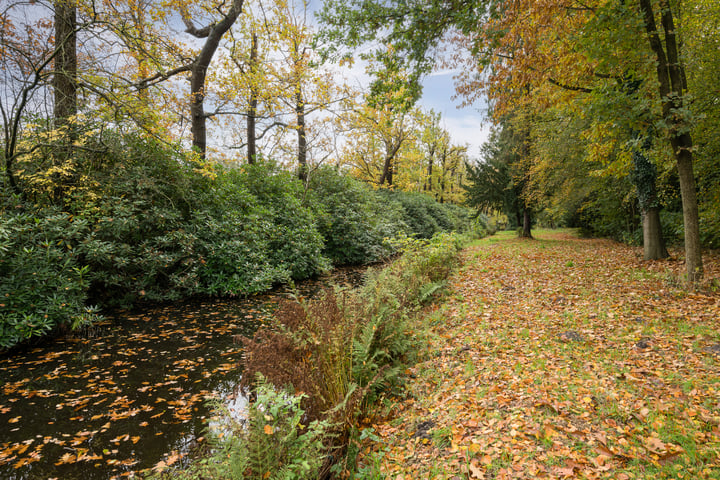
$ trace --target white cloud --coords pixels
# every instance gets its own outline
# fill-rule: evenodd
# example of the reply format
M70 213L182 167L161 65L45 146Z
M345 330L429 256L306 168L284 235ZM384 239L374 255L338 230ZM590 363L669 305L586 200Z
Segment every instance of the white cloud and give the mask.
M481 104L474 107L458 108L461 100L453 98L455 94L454 82L451 75L452 71L447 70L431 76L426 77L423 81L423 95L420 103L425 110L432 109L442 115L442 122L446 130L450 133L453 143L461 145L467 144L469 148L470 157L477 157L481 146L489 136L490 123L484 114L485 106Z
M442 121L443 127L449 132L454 143L462 145L468 144L469 148L468 152L471 158L479 157L480 148L487 140L490 134L490 126L488 122L483 122L483 118L478 114L474 115L470 114L460 115L444 115Z

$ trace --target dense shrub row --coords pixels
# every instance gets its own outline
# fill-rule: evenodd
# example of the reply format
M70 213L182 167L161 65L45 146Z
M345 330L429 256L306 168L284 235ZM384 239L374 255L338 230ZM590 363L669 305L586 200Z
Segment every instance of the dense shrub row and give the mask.
M474 222L461 208L437 204L425 196L402 193L380 194L330 169L320 169L306 187L290 173L268 163L238 168L198 165L171 148L141 137L105 137L99 148L77 153L75 181L65 186L63 203L58 205L55 189L44 182L25 180L25 199L3 192L0 211L0 348L7 348L34 337L45 335L59 328L82 325L92 320L96 312L87 305L129 305L141 300L162 301L197 295L239 295L260 292L286 280L307 278L326 270L333 264L364 264L379 261L395 251L387 240L401 233L426 238L438 231L474 228Z
M460 245L457 236L440 233L429 240L404 239L401 247L403 254L385 268L370 271L363 286L353 290L327 290L321 297L302 304L289 300L280 306L273 324L263 326L252 339L247 339L243 382L255 393L243 424L226 417L221 438L214 438L214 452L183 471L172 473L173 478L190 479L308 479L327 478L328 472L344 478L354 471L357 452L357 419L384 394L400 388L401 373L413 361L421 341L421 333L411 330L409 320L414 313L443 283L457 262Z

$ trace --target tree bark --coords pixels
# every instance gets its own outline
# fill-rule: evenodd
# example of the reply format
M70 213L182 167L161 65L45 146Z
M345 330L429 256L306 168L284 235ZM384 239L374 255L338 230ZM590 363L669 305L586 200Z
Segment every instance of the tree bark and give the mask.
M657 28L653 9L652 0L638 0L644 20L646 31L651 48L655 54L657 62L657 73L663 116L668 128L670 143L674 153L679 176L683 210L686 272L688 282L698 282L703 276L703 267L700 240L698 206L693 167L692 149L693 145L686 120L679 114L683 109L684 97L683 72L672 13L667 0L660 1L662 27L665 35L665 47L661 41Z
M684 142L681 138L675 137L676 141L672 142L676 152L677 162L683 209L686 273L689 282L696 282L702 279L703 273L703 265L701 253L698 206L695 180L693 170L692 154L690 149L692 145L689 133L680 137L689 137Z
M246 123L247 135L247 160L248 164L255 164L257 152L256 141L256 123L258 100L258 89L253 81L250 90L249 107L248 107ZM249 67L251 79L255 77L257 67L258 51L258 39L257 34L253 31L251 42L251 46Z
M642 215L644 259L649 260L661 259L669 256L665 246L660 218L661 205L658 199L656 186L657 172L655 165L649 159L647 153L650 149L651 143L648 136L644 137L636 132L633 132L633 136L641 145L632 152L633 162L633 169L630 176L637 190L638 202Z
M77 93L77 38L76 31L77 27L76 8L74 0L58 0L54 5L55 47L55 65L52 83L54 98L54 111L55 127L66 129L54 156L55 167L60 167L72 157L73 145L77 135L73 117L77 115L78 108ZM59 205L63 205L66 187L69 181L66 175L59 173L53 175L53 201Z
M660 207L652 207L643 212L642 217L643 234L644 260L653 260L667 258L669 255L667 251L662 233L659 212L660 214Z
M440 194L439 203L444 204L445 188L446 163L448 152L448 147L444 148L440 157L441 161L441 166L440 189Z
M307 144L305 120L305 108L303 98L301 85L298 84L296 88L296 110L297 124L298 146L298 163L299 167L298 174L299 179L304 182L307 180L308 173L307 160Z
M431 192L432 190L432 178L434 158L435 150L434 145L430 150L428 159L427 170L427 178L423 190Z
M533 238L531 234L531 218L529 209L526 206L523 210L523 223L522 238Z
M386 183L390 186L393 186L394 160L405 138L401 136L394 142L386 140L385 145L386 152L383 164L383 171L378 185L382 185Z
M298 168L298 178L303 182L307 181L308 174L307 159L306 115L303 94L303 75L302 77L304 51L300 52L300 45L296 39L293 43L293 58L295 98L295 108L297 127L297 141L298 148L297 152Z
M384 161L383 170L379 183L381 185L387 183L389 187L393 185L393 162L394 156L386 155Z
M57 127L68 125L71 117L77 115L77 54L76 47L77 39L76 30L77 26L76 13L76 8L73 1L59 0L54 5L55 47L56 51L55 60L55 70L52 80L54 95L54 116Z
M191 100L190 104L192 143L193 147L200 155L204 159L206 155L207 145L206 115L204 110L205 86L208 68L222 37L232 26L242 11L243 0L234 0L229 10L219 22L211 24L201 29L197 29L193 24L187 11L183 12L183 20L186 26L186 32L198 38L206 38L205 43L190 67L191 77Z

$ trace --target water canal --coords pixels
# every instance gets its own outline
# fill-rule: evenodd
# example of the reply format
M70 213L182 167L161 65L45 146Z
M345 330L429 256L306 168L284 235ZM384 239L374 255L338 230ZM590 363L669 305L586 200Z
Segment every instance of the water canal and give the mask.
M269 317L283 292L237 300L207 301L154 307L139 313L121 312L112 316L82 335L60 339L26 351L0 357L0 478L10 480L51 479L88 480L137 477L137 472L160 464L175 465L186 462L193 447L202 442L211 412L206 400L217 397L229 404L239 395L241 345L232 341L235 335L251 335L258 325ZM331 277L304 283L298 287L302 296L309 296L328 283L358 283L363 273L358 270L339 270Z

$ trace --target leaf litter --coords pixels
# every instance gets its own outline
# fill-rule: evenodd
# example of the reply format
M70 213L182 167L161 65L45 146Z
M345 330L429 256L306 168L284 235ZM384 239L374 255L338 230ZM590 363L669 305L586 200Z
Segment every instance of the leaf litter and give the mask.
M430 333L422 361L409 370L405 395L361 426L375 431L363 441L359 468L393 480L424 478L472 479L575 478L602 479L681 478L691 479L720 478L720 359L716 353L719 342L720 294L711 287L720 275L720 257L706 254L706 283L692 290L677 280L683 268L682 259L644 262L638 249L605 240L579 239L566 233L544 231L537 240L521 240L501 233L465 250L462 268L451 278L451 292L440 305L433 305L420 321L429 326ZM448 442L438 441L440 431L447 432ZM419 425L433 426L418 436Z
M237 395L242 348L233 338L249 335L272 314L280 298L289 292L279 291L243 299L214 299L148 308L143 311L121 311L103 323L94 325L85 336L62 338L28 350L0 356L0 478L24 479L53 478L93 480L136 477L143 471L159 472L187 463L189 454L203 441L210 409L205 399L218 396L229 400ZM298 295L311 296L330 283L356 284L362 279L362 268L343 268L319 279L298 284Z

